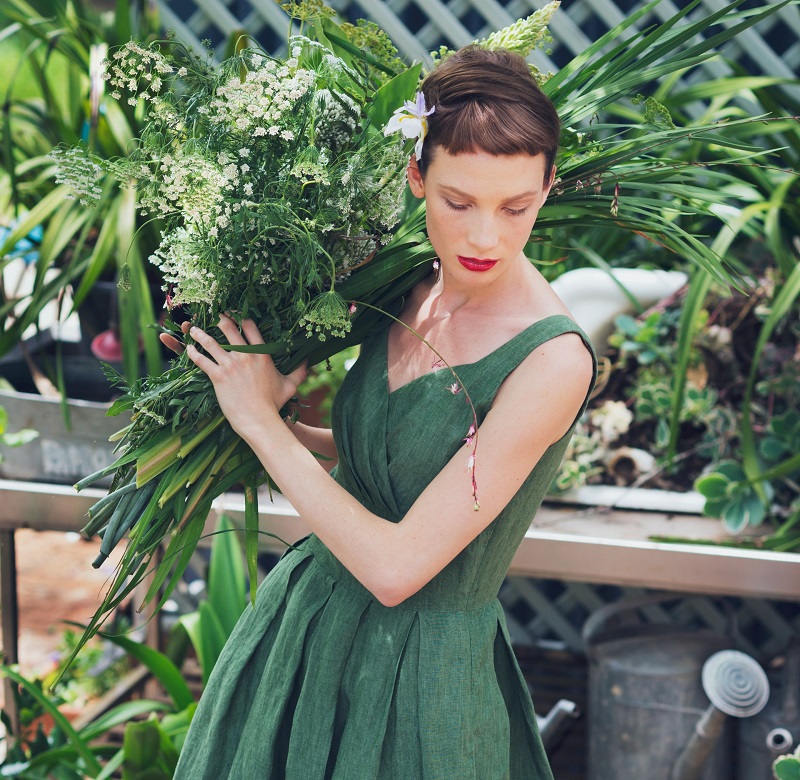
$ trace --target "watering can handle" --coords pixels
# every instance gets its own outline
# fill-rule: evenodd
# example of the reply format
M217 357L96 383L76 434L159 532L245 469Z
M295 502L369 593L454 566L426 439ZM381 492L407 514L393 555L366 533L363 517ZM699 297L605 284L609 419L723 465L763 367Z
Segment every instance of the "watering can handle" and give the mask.
M585 621L582 631L582 636L584 648L588 649L595 637L608 620L618 614L663 602L680 599L682 595L669 591L648 594L623 599L606 605L593 612Z

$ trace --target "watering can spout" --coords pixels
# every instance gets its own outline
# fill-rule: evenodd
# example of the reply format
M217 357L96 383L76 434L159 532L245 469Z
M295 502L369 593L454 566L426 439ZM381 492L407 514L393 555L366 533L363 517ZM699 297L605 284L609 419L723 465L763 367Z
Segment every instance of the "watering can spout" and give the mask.
M727 715L712 705L706 710L698 721L692 734L684 749L673 767L670 780L695 780L700 777L704 766L708 758L722 733Z
M706 761L722 733L727 716L742 718L753 716L762 710L769 698L769 685L766 674L755 660L743 653L732 650L724 650L711 655L704 664L702 672L702 684L711 704L699 719L690 738L673 767L669 780L699 780Z

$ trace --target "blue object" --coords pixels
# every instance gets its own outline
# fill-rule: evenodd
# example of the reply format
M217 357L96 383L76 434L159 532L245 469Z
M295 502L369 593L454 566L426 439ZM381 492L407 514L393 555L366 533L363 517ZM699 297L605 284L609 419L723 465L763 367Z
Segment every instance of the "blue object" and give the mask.
M38 225L30 231L26 237L20 240L8 254L8 257L12 259L20 257L28 264L34 263L38 260L39 254L39 246L43 237L43 229L41 225ZM12 231L13 227L8 227L0 226L0 246L3 244Z

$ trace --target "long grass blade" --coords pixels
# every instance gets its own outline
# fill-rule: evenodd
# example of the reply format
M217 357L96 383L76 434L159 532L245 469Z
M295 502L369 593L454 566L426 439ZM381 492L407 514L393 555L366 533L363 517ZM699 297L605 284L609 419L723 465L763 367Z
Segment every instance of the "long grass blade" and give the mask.
M762 325L753 351L752 360L744 395L741 425L741 438L742 464L746 477L754 483L754 487L765 502L766 494L759 478L759 464L752 422L751 402L762 352L774 330L790 311L800 295L800 262L798 262L774 299L771 311Z
M78 734L67 719L52 702L34 683L15 671L7 667L0 667L0 674L7 676L17 684L25 688L28 693L35 698L45 711L53 720L68 741L83 760L88 774L93 777L100 772L101 767L90 748Z

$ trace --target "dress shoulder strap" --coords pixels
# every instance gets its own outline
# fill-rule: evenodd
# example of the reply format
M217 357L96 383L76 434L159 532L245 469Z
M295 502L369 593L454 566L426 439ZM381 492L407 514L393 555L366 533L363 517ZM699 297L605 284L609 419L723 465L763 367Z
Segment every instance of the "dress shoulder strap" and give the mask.
M544 343L566 333L575 333L581 338L593 361L593 377L589 393L593 387L597 373L597 358L590 340L583 330L569 316L558 314L546 317L534 323L484 358L480 363L487 363L480 372L482 380L491 383L490 393L492 398L502 382L527 356ZM581 415L589 401L588 392L581 409Z
M575 333L579 335L594 358L594 350L588 337L580 327L569 316L558 314L546 317L534 323L522 331L485 358L492 361L494 370L507 369L506 373L510 372L532 352L544 343L566 333Z

